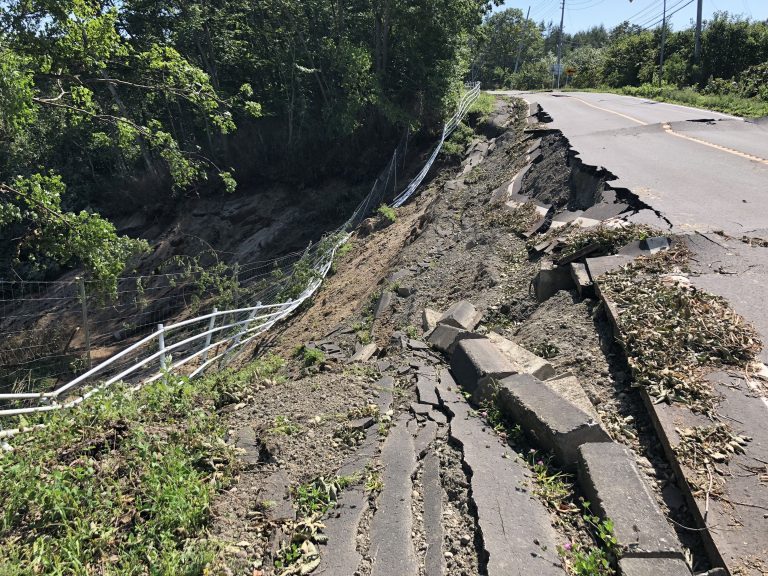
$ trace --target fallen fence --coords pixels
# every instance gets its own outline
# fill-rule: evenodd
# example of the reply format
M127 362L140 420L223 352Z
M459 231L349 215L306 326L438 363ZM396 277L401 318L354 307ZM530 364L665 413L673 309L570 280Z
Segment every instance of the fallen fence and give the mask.
M245 299L228 309L213 308L210 313L178 321L171 324L158 323L152 332L93 366L89 355L88 370L50 391L0 393L0 403L13 405L0 409L0 417L19 416L75 407L116 382L133 381L139 386L186 366L190 379L200 375L215 362L226 363L247 344L293 313L318 290L331 267L337 250L347 241L352 231L391 193L395 192L397 166L405 157L407 138L396 149L386 168L382 171L369 192L344 224L302 253L296 253L268 263L254 263L242 265L258 271L249 279L251 284ZM468 84L455 113L445 124L440 138L423 168L399 194L395 194L389 206L398 208L413 195L432 167L445 141L456 128L480 93L480 83ZM20 427L0 431L0 438L8 438L24 430ZM88 341L95 335L88 333L88 311L84 305L82 315ZM77 288L80 298L85 302L83 284L79 281Z

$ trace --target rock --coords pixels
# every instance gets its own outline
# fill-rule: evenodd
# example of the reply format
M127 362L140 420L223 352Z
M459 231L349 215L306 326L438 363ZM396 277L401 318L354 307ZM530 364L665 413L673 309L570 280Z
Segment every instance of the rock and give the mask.
M429 332L435 328L440 317L441 313L433 309L429 308L424 308L422 315L422 327L425 332Z
M359 351L358 351L350 358L349 362L367 362L377 351L377 345L372 342L362 347Z
M403 297L408 297L415 293L415 289L409 286L398 286L397 291L398 296Z
M473 330L480 321L482 317L482 313L477 311L475 307L470 303L462 300L451 306L438 320L438 324L445 324L469 331Z
M390 291L386 290L382 292L375 308L374 315L375 319L379 319L388 311L394 300L394 294Z

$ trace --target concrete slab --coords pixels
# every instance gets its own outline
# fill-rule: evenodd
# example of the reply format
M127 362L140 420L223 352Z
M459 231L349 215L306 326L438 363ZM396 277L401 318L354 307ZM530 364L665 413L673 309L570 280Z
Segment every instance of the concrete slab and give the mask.
M321 561L319 566L314 574L329 576L336 576L342 574L353 574L358 570L362 557L357 550L357 530L361 519L367 507L367 495L362 486L354 486L348 490L342 491L337 506L329 517L323 520L325 527L324 532L328 538L326 543L319 546Z
M514 342L506 338L495 332L489 332L487 335L488 340L502 353L511 364L515 372L524 373L529 374L543 380L554 377L556 373L554 368L550 362L536 355Z
M412 526L411 495L413 486L410 478L416 467L416 459L413 440L406 428L406 418L401 417L391 429L383 445L381 454L383 489L378 499L376 511L371 521L370 534L370 554L373 559L371 576L389 576L396 574L406 576L416 576L418 572L418 565L411 537Z
M437 425L434 421L428 420L418 430L415 436L414 443L414 447L417 458L421 458L425 453L433 441L435 440L437 432Z
M436 392L437 378L426 375L418 374L417 379L416 386L419 402L423 404L427 404L435 406L439 406L439 400Z
M622 557L663 557L684 559L681 548L674 531L667 521L654 496L638 471L633 454L624 446L611 442L583 444L580 449L578 481L588 501L592 503L593 509L614 522L614 536L622 548Z
M530 472L522 463L509 457L509 450L481 420L469 415L470 407L465 402L452 405L457 414L450 423L450 435L462 448L464 462L471 471L472 496L477 510L478 521L488 559L487 564L487 576L506 576L513 574L544 576L562 576L566 573L556 552L558 537L551 524L549 513L542 503L529 491L531 485Z
M583 411L536 378L527 374L517 374L499 381L499 403L505 414L513 421L521 425L524 432L534 437L539 445L553 453L564 468L575 469L578 461L578 447L589 442L610 442L610 437L589 414Z
M485 378L492 378L498 380L518 372L515 367L496 345L486 338L470 339L461 340L457 345L451 360L451 371L454 378L466 391L473 393L478 387L481 380Z
M593 282L598 280L600 276L606 273L620 268L632 262L636 258L629 256L618 254L617 255L605 256L590 258L586 258L586 264L590 277Z
M377 345L373 342L364 346L351 357L348 362L366 362L372 358L377 351Z
M687 565L683 560L670 558L623 558L619 560L619 573L623 576L691 576L691 572Z
M714 373L709 376L722 399L718 407L718 412L724 420L731 423L736 433L753 437L746 447L746 454L731 455L729 463L717 463L717 476L719 497L711 497L708 503L704 493L691 491L687 481L680 485L697 526L710 528L700 532L713 564L726 567L728 573L749 576L762 576L768 572L768 490L757 469L764 473L768 455L768 429L765 425L768 410L763 400L743 377L721 373ZM672 404L655 404L648 394L641 390L641 396L650 414L661 443L677 477L691 479L695 477L693 471L677 460L675 449L680 444L679 429L713 425L706 417L694 414L682 405Z
M290 492L290 488L291 484L289 476L285 470L279 469L271 474L263 483L258 492L258 502L264 504L265 514L269 520L278 522L295 519L296 513L293 507Z
M424 509L423 518L427 546L424 559L424 576L443 576L445 572L445 560L443 552L442 505L442 488L440 478L440 466L439 457L433 450L429 450L424 457L422 477L423 497L423 505Z
M601 248L601 244L597 243L592 243L577 250L567 256L562 257L557 260L558 265L566 265L570 263L574 262L595 252Z
M615 217L629 209L629 205L622 203L608 203L602 202L591 207L584 211L583 217L600 221Z
M441 369L436 390L439 397L441 406L450 411L450 407L452 404L465 402L459 387L447 369Z
M438 324L444 324L465 330L470 331L474 329L480 321L482 317L482 313L477 310L470 302L463 300L454 304L447 310L443 314L438 321Z

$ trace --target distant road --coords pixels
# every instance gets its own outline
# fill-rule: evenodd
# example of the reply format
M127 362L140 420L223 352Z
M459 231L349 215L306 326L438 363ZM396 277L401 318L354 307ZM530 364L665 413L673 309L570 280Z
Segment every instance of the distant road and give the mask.
M737 237L759 229L768 229L768 124L752 122L715 112L614 94L570 92L561 93L512 91L499 93L520 97L530 102L538 102L553 119L551 127L560 129L585 163L604 167L619 178L610 185L629 189L672 222L674 231L709 231L720 230Z

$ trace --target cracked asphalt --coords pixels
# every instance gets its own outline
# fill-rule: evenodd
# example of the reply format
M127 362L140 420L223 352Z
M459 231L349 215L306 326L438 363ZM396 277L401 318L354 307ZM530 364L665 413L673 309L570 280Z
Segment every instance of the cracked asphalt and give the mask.
M585 163L605 167L617 177L611 186L629 189L672 222L674 232L710 232L719 230L738 238L754 231L768 228L768 123L745 120L716 112L614 94L570 92L513 92L502 93L524 98L530 102L538 102L553 120L547 127L561 130Z

